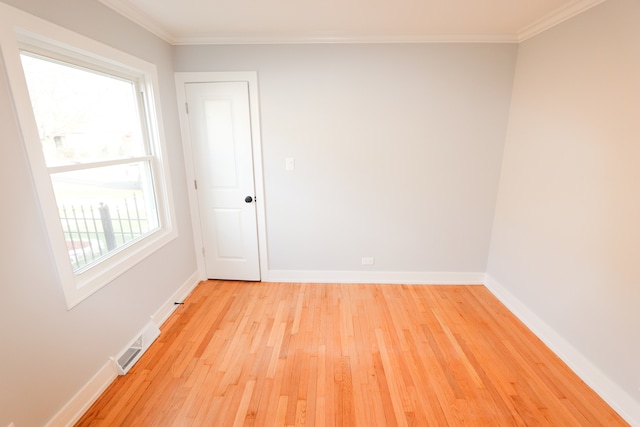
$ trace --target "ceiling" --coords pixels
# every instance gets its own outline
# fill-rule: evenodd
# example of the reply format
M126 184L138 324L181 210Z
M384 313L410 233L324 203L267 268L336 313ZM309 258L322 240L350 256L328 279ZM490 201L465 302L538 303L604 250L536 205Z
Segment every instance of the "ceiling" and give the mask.
M172 44L247 43L388 42L520 42L600 3L605 0L98 0Z

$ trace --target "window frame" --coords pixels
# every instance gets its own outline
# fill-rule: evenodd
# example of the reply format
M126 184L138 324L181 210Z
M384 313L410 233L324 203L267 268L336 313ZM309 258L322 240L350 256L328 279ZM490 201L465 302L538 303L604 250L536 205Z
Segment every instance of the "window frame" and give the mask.
M159 87L156 65L17 10L0 4L0 9L12 31L0 31L0 52L5 65L17 117L37 193L52 254L58 273L58 279L66 300L67 309L70 309L120 276L125 272L177 237L175 217L160 104L158 99ZM71 63L107 74L136 81L142 117L142 130L149 148L150 164L157 208L159 227L133 243L117 250L90 268L74 273L69 256L48 166L46 164L21 62L20 54L25 51Z

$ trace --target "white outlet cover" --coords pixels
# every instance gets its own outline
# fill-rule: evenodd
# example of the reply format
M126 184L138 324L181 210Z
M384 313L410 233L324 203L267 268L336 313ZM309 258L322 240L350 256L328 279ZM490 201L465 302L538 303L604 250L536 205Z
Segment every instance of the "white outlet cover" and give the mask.
M361 260L361 264L364 265L373 265L374 263L374 258L372 257L362 257Z
M294 171L295 169L295 159L291 157L289 157L285 159L285 170L290 171Z

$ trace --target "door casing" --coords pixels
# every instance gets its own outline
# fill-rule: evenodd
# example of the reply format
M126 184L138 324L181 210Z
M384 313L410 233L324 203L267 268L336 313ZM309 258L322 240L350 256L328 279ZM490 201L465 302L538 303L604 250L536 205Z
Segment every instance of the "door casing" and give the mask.
M195 183L196 179L193 158L193 148L190 136L189 122L186 107L186 93L185 84L190 83L225 82L247 82L249 90L249 102L253 159L253 168L255 188L259 259L261 280L267 280L268 274L268 261L264 188L259 108L257 72L175 72L176 88L180 126L183 145L184 158L194 243L199 280L206 280L205 262L203 252L203 241L199 209Z

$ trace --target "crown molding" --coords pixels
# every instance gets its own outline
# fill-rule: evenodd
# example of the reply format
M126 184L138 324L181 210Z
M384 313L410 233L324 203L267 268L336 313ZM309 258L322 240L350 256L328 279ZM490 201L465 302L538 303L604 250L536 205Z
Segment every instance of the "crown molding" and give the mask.
M165 41L171 44L174 44L174 38L172 34L145 13L131 4L131 3L125 0L97 0L101 3L150 32Z
M184 36L174 35L154 20L147 14L134 6L126 0L97 0L101 3L117 12L168 43L174 45L242 44L350 44L385 43L520 43L557 25L585 11L602 3L607 0L577 0L550 13L542 18L523 28L515 34L495 34L491 35L475 34L441 35L434 34L428 35L411 35L339 34L279 34L245 33L213 34L201 36Z
M379 35L325 34L257 34L218 34L194 37L178 37L174 39L173 44L178 45L244 44L371 44L414 43L518 43L517 36L513 35L406 35L389 35L383 36Z
M539 34L553 27L602 3L607 0L577 0L552 12L540 19L525 27L518 32L517 38L517 42L522 42Z

